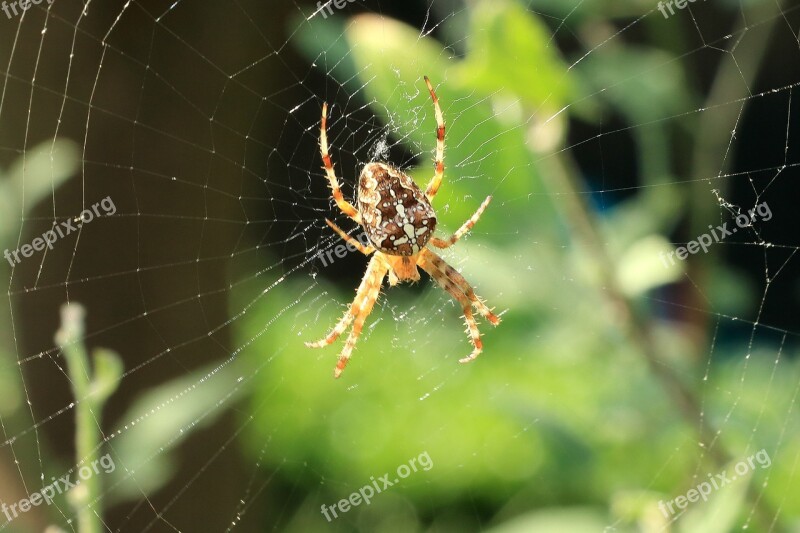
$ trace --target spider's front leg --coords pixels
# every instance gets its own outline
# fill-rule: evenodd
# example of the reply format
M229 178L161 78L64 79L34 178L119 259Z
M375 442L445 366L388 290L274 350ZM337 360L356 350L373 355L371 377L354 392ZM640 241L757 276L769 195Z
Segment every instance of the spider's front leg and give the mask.
M332 193L333 197L341 211L357 223L361 225L361 216L352 204L345 200L341 191L331 160L328 149L327 132L327 103L323 103L320 133L320 143L321 155L323 162L323 167L326 173Z
M426 189L425 194L429 200L433 200L438 191L444 175L444 159L445 137L445 124L438 98L428 77L425 75L424 80L428 89L434 105L434 110L437 123L437 141L436 154L434 163L435 167L435 171L434 175Z
M477 210L452 236L445 240L435 237L431 238L430 243L435 247L443 249L450 247L474 227L480 218L482 214L492 199L492 195L487 197Z
M328 219L325 219L327 225L337 233L341 238L354 247L360 252L365 255L369 255L375 252L375 248L370 245L366 246L346 233L334 223Z

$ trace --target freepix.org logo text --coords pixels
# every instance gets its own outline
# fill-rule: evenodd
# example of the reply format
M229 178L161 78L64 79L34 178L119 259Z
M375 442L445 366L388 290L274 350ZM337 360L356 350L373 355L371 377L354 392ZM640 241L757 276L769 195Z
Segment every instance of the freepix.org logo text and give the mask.
M77 217L65 220L58 224L54 224L53 228L44 232L41 236L33 239L31 243L25 244L14 250L5 249L3 255L12 267L21 262L23 258L31 257L36 251L41 251L45 248L52 250L56 242L81 228L85 224L89 224L95 217L115 215L117 209L110 195L101 201L94 204L80 213Z
M80 485L81 481L85 481L102 472L108 474L114 472L116 466L109 453L99 459L76 469L74 482L72 477L74 473L69 473L59 478L52 478L54 482L28 497L10 505L2 502L0 509L6 518L10 522L32 509L42 504L51 505L57 495L65 494L74 488Z
M402 464L396 468L396 476L393 480L391 473L387 473L377 479L373 476L370 477L370 482L348 496L334 504L321 506L321 512L328 522L339 517L339 513L344 514L352 508L364 503L370 505L372 498L376 495L389 488L418 471L419 467L426 471L430 470L433 466L433 462L427 451L423 451L418 457L410 459L407 464Z
M17 16L22 12L26 11L33 5L41 4L44 0L15 0L11 2L3 1L0 3L0 7L7 16L11 20L13 12L13 16ZM54 0L46 0L48 4L52 4Z

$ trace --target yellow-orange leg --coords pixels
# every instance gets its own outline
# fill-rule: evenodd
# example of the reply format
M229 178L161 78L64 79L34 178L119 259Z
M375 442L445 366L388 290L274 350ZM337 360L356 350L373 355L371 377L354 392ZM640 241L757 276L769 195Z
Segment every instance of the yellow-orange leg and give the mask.
M379 295L383 279L388 269L388 265L384 262L380 260L380 256L374 256L369 263L371 267L373 263L377 266L373 268L368 268L367 274L364 280L366 284L365 291L358 311L354 311L356 315L355 322L337 362L334 372L334 377L338 379L348 363L356 343L361 333L363 326L373 307ZM361 292L361 288L359 288L359 295Z
M373 256L368 265L366 272L358 289L356 296L347 311L325 338L315 342L306 342L305 345L311 348L320 348L332 344L347 328L361 311L365 297L374 281L378 277L378 289L386 271L386 267L381 261L377 260L377 256Z
M474 348L472 353L468 356L459 360L460 363L467 363L473 361L481 352L483 347L479 330L471 309L470 301L457 285L449 279L424 255L420 255L417 264L422 268L448 293L461 304L463 313L467 324L467 330Z
M501 319L491 311L479 297L475 294L474 290L466 279L460 273L434 252L428 249L423 249L420 256L425 258L442 276L450 281L457 286L460 291L465 295L478 311L482 315L493 325L496 326L500 323Z
M360 215L353 205L345 200L341 191L331 160L328 149L327 132L327 103L323 103L320 133L320 144L323 167L326 172L330 187L332 191L332 195L339 208L343 213L351 218L357 223L361 224L361 219Z
M430 243L434 246L442 249L450 247L474 227L480 218L482 214L492 199L492 197L488 196L477 210L452 236L445 240L435 237L431 238Z
M434 106L435 114L437 122L437 143L435 161L435 173L426 190L426 195L431 201L437 193L444 175L444 153L445 125L438 98L428 77L425 75L424 80L431 96Z
M364 246L363 244L346 233L340 228L330 220L326 219L326 223L344 240L348 243L355 247L358 251L365 255L369 255L375 251L375 248L371 246Z

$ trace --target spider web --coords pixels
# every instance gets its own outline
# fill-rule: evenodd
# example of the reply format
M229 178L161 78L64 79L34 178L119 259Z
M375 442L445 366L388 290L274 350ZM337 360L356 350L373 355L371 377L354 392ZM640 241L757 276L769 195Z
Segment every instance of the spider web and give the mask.
M0 140L8 180L21 176L0 219L14 229L7 241L14 250L107 197L116 208L11 268L2 338L12 350L2 364L2 502L14 503L82 465L73 448L75 411L87 397L74 397L64 357L52 344L63 301L85 305L87 346L112 348L125 360L120 385L97 424L118 469L103 478L104 527L109 531L306 530L379 524L376 508L412 530L427 522L449 529L490 527L567 500L601 511L600 523L625 531L633 514L657 531L722 513L723 498L739 497L747 527L777 531L797 518L797 410L797 242L793 216L797 155L800 9L787 3L728 2L723 24L704 5L693 5L666 18L648 1L608 10L590 2L532 2L522 7L549 31L544 54L565 57L551 78L557 89L527 98L479 80L469 91L453 65L470 57L472 40L491 30L489 22L469 21L471 5L444 0L402 8L383 2L347 3L341 8L298 2L176 2L41 3L5 22ZM454 231L490 193L494 200L469 236L443 254L505 318L497 330L481 321L485 352L469 367L456 364L471 349L459 323L460 309L430 281L383 290L341 382L330 378L342 341L316 352L302 346L323 336L345 310L364 271L366 258L343 251L323 220L330 218L354 236L359 232L331 202L318 150L320 108L328 101L330 150L347 199L363 164L389 161L425 184L431 175L436 123L422 74L436 85L448 127L445 180L434 205L444 231ZM651 498L671 500L727 466L765 449L773 466L754 473L754 481L719 490L717 505L653 519ZM351 511L329 525L319 511L426 450L435 466L410 476L365 511ZM766 201L772 212L685 262L662 269L658 253L672 250ZM77 529L74 510L62 499L9 522L0 517L0 530ZM376 66L381 51L357 40L367 28L380 28L387 44L395 38L397 17L416 35L413 48ZM670 54L644 49L626 56L625 49L641 43L644 31L672 32ZM615 442L615 432L630 436L660 417L666 421L651 445ZM475 514L465 523L440 511L455 500L472 502ZM658 157L659 142L681 155L673 160ZM516 57L497 67L513 79ZM589 459L589 442L601 450L598 464Z

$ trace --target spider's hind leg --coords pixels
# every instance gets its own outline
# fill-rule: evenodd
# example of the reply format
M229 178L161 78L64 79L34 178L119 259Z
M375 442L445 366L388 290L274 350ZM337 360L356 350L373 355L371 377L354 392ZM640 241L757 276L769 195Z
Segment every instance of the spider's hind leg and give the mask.
M356 292L356 296L343 316L325 338L315 342L306 342L305 345L310 348L320 348L332 344L347 328L359 314L366 294L370 285L376 276L376 272L383 268L380 262L376 260L377 256L373 256L368 265L363 279ZM383 275L378 281L379 288Z
M340 355L335 371L334 376L338 378L341 374L349 360L350 356L363 327L364 322L370 313L379 294L383 279L386 274L388 267L379 255L373 255L369 263L362 281L357 290L356 296L345 314L325 338L318 341L305 343L307 347L318 348L326 346L334 342L347 328L354 321L353 328Z
M470 339L474 347L473 352L468 356L459 360L460 363L467 363L477 358L482 351L483 346L478 327L472 312L470 300L460 288L437 268L426 254L420 254L418 261L418 265L424 270L446 291L461 304L463 313L465 318Z
M370 266L375 268L369 268L359 289L359 293L362 297L359 309L353 312L356 316L352 329L338 360L334 373L335 378L339 377L348 363L358 338L359 337L366 319L370 313L379 295L383 280L389 266L381 260L381 256L377 255L370 260Z
M479 313L485 317L492 325L497 326L501 321L500 317L494 314L479 297L475 294L474 290L467 280L457 270L452 267L443 259L435 253L428 249L424 249L422 254L426 259L436 270L441 277L453 283L469 300Z

